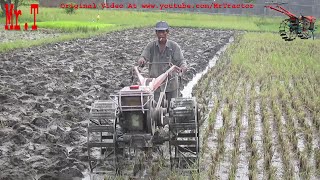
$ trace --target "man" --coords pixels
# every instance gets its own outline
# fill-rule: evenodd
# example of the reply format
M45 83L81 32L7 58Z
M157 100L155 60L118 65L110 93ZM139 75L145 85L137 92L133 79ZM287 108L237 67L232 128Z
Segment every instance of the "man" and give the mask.
M165 21L161 21L156 24L155 29L156 35L158 39L152 42L148 43L148 44L143 51L139 60L138 59L138 64L141 66L148 62L149 62L149 78L156 78L170 68L170 63L177 66L181 68L183 74L187 69L187 65L182 53L180 47L177 43L173 41L168 39L169 29L169 25ZM178 97L179 91L178 93L179 82L177 76L169 76L169 80L166 89L166 97L169 103L172 98ZM160 89L158 89L155 94L155 100L158 100L159 96ZM165 85L165 83L160 87L163 92Z

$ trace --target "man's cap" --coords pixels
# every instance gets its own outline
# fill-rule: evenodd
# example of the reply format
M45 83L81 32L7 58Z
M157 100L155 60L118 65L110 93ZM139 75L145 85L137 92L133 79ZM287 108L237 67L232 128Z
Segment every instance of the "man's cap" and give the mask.
M167 22L163 21L158 21L160 22L157 22L155 29L156 30L168 30L169 28L169 26Z

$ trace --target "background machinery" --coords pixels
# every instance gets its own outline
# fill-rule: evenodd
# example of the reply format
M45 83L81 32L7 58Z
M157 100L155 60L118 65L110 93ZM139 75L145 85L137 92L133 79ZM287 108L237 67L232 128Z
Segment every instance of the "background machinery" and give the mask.
M139 71L138 67L134 67L134 71L139 80L138 84L125 87L110 96L110 100L98 100L93 103L90 113L90 120L87 131L88 132L87 141L90 170L94 173L98 166L104 164L105 169L96 171L113 171L120 174L129 166L133 166L133 175L142 170L145 159L158 148L161 146L166 148L169 152L164 154L170 158L170 163L171 169L184 170L195 172L199 172L199 113L195 97L187 98L180 97L171 99L169 103L165 96L165 90L161 92L158 100L154 99L155 91L162 85L167 83L170 75L180 71L179 66L171 65L170 69L156 78L144 78ZM163 131L166 125L168 131Z
M314 32L316 29L315 25L316 19L314 16L302 16L304 15L299 16L299 17L289 11L281 6L279 5L282 4L286 4L284 3L273 3L273 2L269 4L275 4L273 5L268 5L264 7L266 7L284 14L288 16L289 18L284 20L280 23L279 32L281 37L286 41L290 41L294 40L297 36L301 38L302 39L307 39L312 37L314 40Z

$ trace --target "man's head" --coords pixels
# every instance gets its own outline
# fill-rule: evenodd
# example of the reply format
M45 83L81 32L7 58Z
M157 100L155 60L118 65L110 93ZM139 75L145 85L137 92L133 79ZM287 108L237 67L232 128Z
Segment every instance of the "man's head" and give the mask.
M158 23L157 21L155 28L156 34L160 43L165 43L167 39L167 36L169 32L169 25L164 21L159 21Z

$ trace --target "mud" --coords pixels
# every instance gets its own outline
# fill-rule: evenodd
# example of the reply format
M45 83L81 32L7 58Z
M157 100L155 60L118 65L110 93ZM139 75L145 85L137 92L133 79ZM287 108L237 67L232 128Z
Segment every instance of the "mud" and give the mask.
M225 52L228 47L234 40L233 36L232 36L227 44L223 46L209 62L207 67L201 72L196 74L191 81L189 81L187 85L185 85L183 90L181 92L184 98L185 97L190 97L192 93L192 87L196 86L198 82L210 69L214 67L219 59L220 56ZM208 178L208 174L207 173L209 169L208 164L210 164L210 157L212 152L215 152L218 143L217 134L218 133L213 133L215 134L210 135L207 140L208 140L206 149L202 151L209 152L204 154L204 155L205 156L200 159L201 163L200 167L201 171L206 172L201 174L201 178ZM214 89L215 83L211 81L209 86L210 92L207 92L207 93L206 97L209 99L207 104L208 108L208 112L204 114L206 116L204 117L203 118L203 123L200 128L200 132L205 132L207 128L208 130L209 123L208 121L209 115L215 104L214 99L216 98L217 94ZM203 138L202 137L199 144L203 144ZM221 112L219 118L222 118Z
M145 28L111 33L93 38L49 44L0 54L0 159L0 179L59 179L84 178L84 172L88 170L86 143L86 123L90 106L95 99L107 99L110 93L123 87L131 84L131 67L136 62L146 43L155 38L154 30L150 28ZM170 38L179 43L189 64L190 70L186 73L183 85L190 81L196 73L204 70L217 51L227 42L234 32L202 29L172 28ZM33 35L37 38L43 37Z

